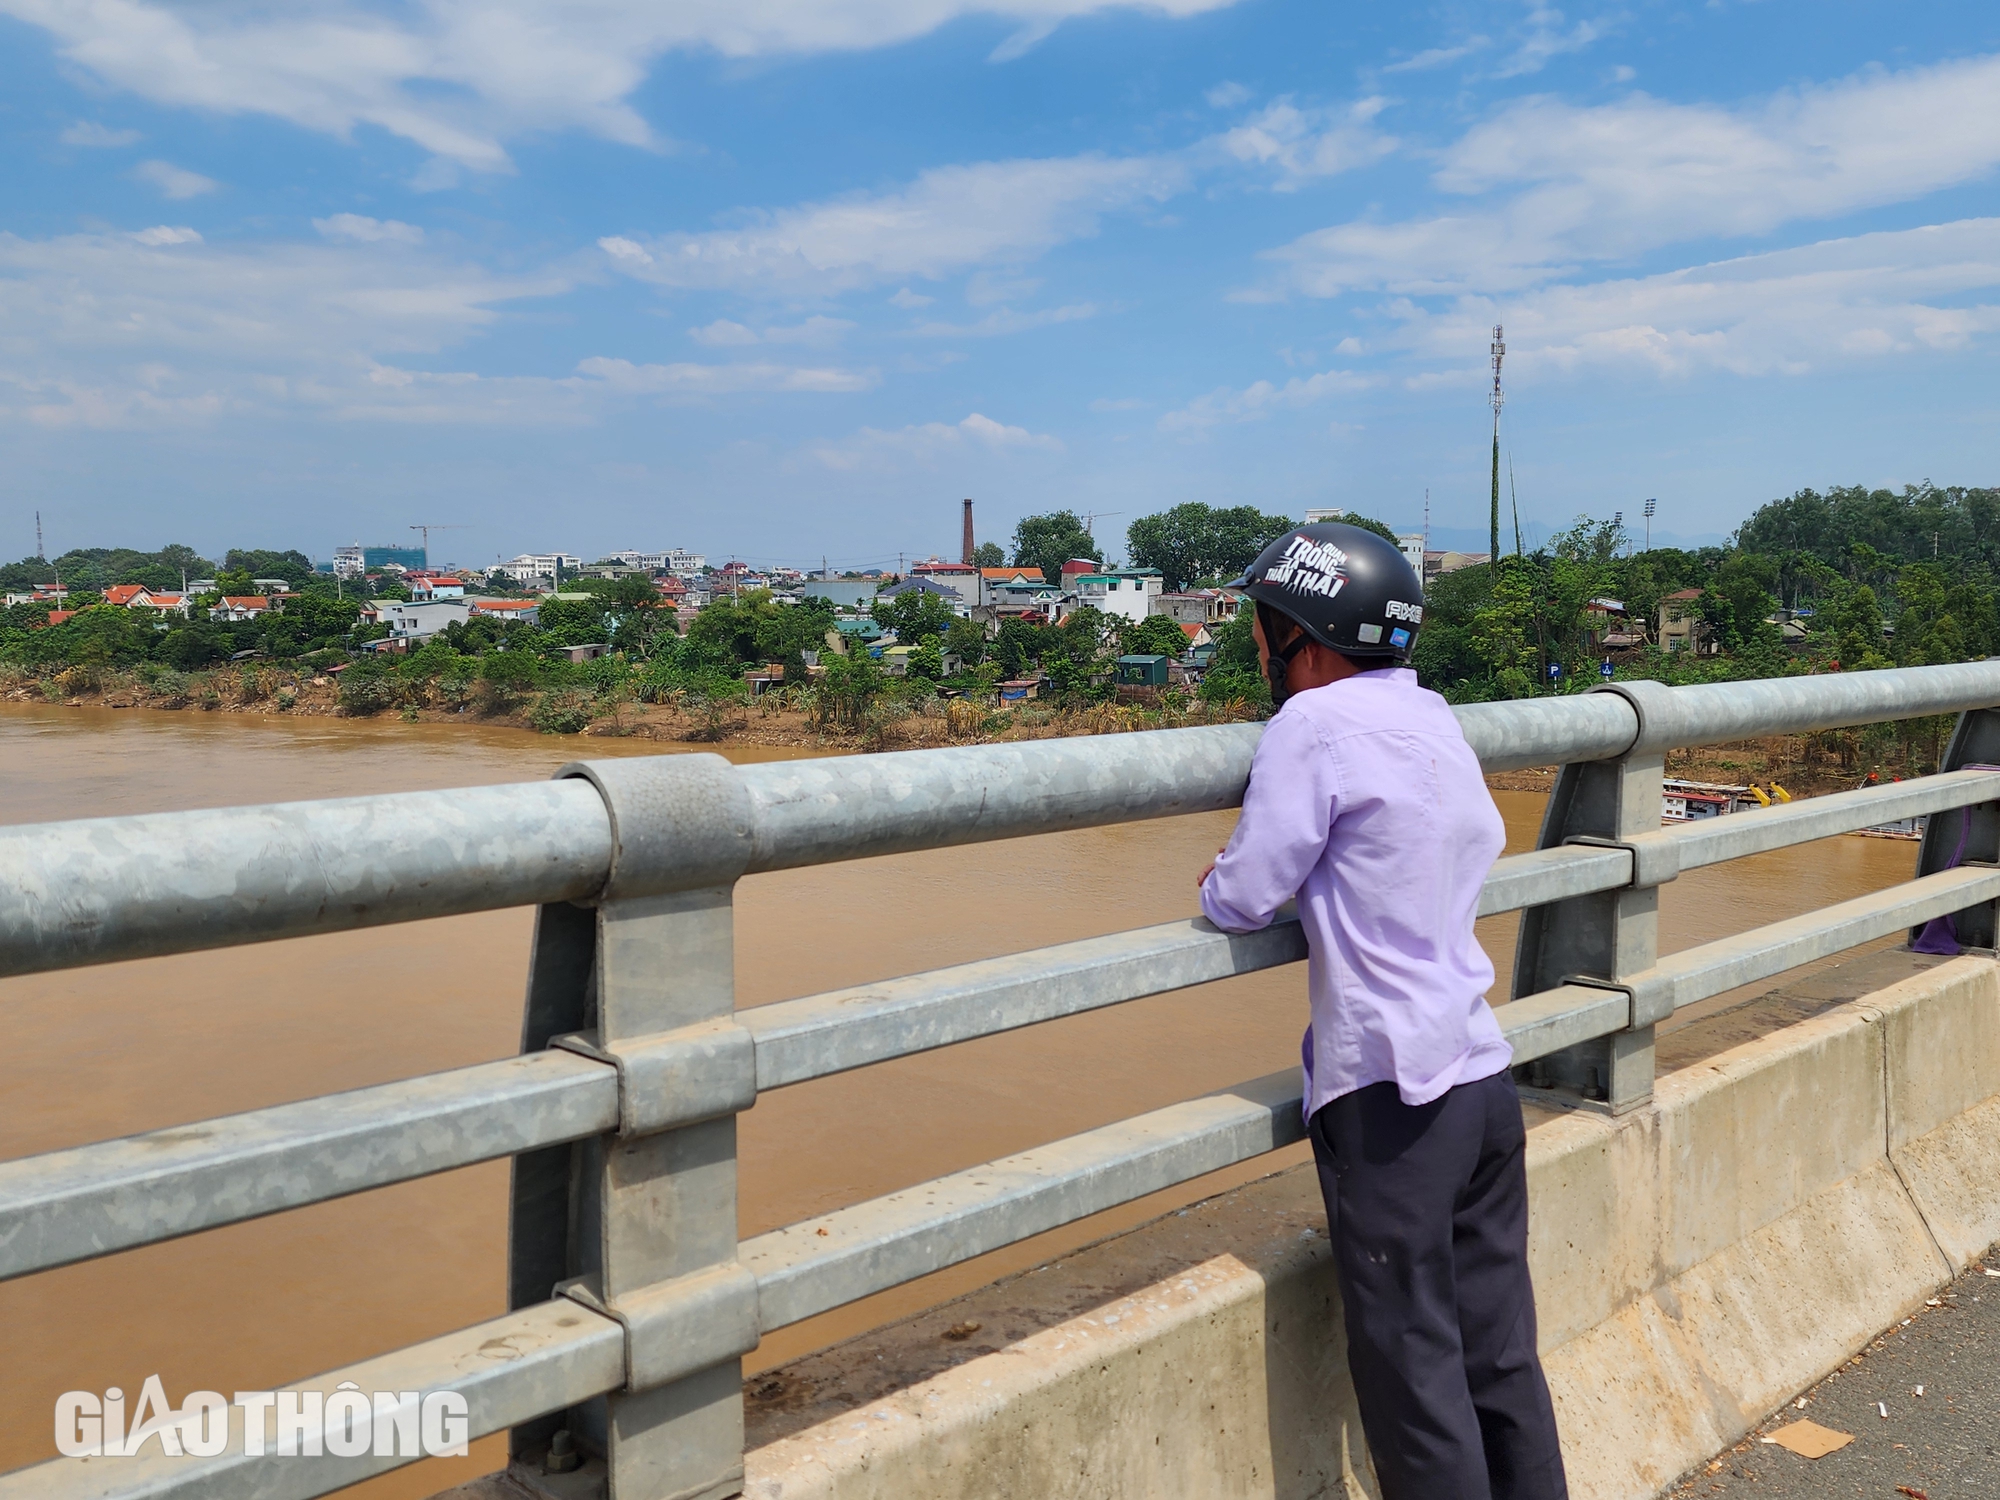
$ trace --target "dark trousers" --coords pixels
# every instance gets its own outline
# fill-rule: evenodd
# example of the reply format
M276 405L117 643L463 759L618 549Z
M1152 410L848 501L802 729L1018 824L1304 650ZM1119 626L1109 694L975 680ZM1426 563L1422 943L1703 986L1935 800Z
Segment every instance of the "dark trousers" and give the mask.
M1455 1088L1426 1106L1406 1106L1393 1083L1378 1083L1335 1099L1314 1113L1309 1126L1325 1200L1345 1316L1349 1366L1384 1500L1566 1500L1567 1488L1552 1407L1537 1354L1535 1310L1528 1266L1524 1125L1513 1079L1506 1072Z

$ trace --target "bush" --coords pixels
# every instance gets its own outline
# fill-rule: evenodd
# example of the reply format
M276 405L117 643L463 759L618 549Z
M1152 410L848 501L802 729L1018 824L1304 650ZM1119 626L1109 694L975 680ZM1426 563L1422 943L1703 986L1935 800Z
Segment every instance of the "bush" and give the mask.
M180 672L169 669L160 671L153 677L150 687L153 696L163 707L174 708L185 706L189 699L191 683L188 677Z
M338 698L340 706L349 714L355 716L369 716L398 705L403 696L400 685L374 660L357 661L341 674Z
M558 689L543 694L536 704L530 716L531 723L544 734L577 734L587 727L593 717L594 705L590 695L574 689Z
M1240 701L1256 706L1268 707L1270 703L1269 685L1260 673L1233 666L1217 666L1206 672L1198 694L1203 701L1213 704L1225 704Z

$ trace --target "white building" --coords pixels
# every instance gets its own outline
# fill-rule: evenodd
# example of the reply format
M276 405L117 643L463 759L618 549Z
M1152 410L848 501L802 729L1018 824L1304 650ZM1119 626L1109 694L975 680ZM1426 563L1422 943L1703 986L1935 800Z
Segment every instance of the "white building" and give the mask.
M1409 564L1415 574L1421 588L1424 579L1425 565L1425 538L1422 533L1398 534L1398 546L1404 558Z
M1119 569L1079 575L1075 579L1076 603L1079 607L1087 606L1136 622L1143 621L1152 611L1152 602L1163 592L1163 577L1156 569Z
M698 575L706 565L706 556L679 549L665 549L661 551L645 552L630 550L606 554L604 561L615 561L629 567L639 568L651 573L670 573L681 576Z
M575 572L581 569L582 563L579 557L567 554L554 553L550 554L522 554L508 561L500 563L488 571L501 573L522 584L546 582L552 585L557 581L559 571Z
M333 571L336 579L347 580L361 578L366 572L364 549L360 544L335 548L333 559Z
M375 607L376 616L388 626L392 638L414 646L440 633L451 623L464 624L470 617L472 606L462 599L414 602L378 601Z

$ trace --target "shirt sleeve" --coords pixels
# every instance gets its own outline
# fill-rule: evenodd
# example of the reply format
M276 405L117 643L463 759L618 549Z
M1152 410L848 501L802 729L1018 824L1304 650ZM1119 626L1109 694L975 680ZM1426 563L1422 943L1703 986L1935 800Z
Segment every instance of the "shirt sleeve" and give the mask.
M1241 816L1232 837L1199 891L1203 913L1218 927L1229 932L1248 932L1268 926L1278 909L1295 895L1324 852L1338 803L1337 767L1315 727L1303 713L1277 715L1269 724L1254 756Z

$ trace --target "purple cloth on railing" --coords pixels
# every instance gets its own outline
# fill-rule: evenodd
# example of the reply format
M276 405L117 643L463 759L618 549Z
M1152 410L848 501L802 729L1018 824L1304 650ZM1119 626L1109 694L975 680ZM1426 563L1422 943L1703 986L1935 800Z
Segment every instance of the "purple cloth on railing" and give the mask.
M1911 944L1911 951L1927 954L1954 956L1963 952L1952 914L1945 914L1928 921ZM1962 809L1962 819L1959 839L1953 855L1942 868L1948 870L1957 867L1963 859L1969 835L1972 809L1968 805ZM1981 765L1969 765L1961 769L1972 770L1994 770L2000 767Z

